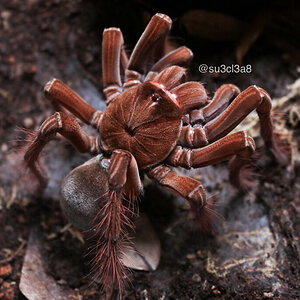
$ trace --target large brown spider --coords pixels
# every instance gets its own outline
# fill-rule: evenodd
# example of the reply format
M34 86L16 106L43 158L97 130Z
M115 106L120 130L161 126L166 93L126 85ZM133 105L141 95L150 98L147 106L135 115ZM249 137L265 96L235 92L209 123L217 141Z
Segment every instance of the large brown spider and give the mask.
M26 151L25 161L43 185L45 180L37 164L38 156L46 144L58 133L66 138L81 152L88 152L94 155L99 154L96 167L95 161L89 176L91 184L98 185L102 192L98 196L102 202L100 211L94 213L95 219L90 222L97 240L95 264L106 291L116 288L122 290L122 281L125 276L121 256L127 241L127 228L130 224L130 207L144 188L139 177L142 173L186 199L190 204L192 214L203 229L208 228L214 217L204 188L200 182L192 178L177 174L171 167L199 168L233 158L230 163L230 180L236 186L244 188L248 183L241 175L242 170L255 150L254 140L244 130L227 136L252 110L256 109L261 125L261 135L268 149L272 152L279 163L286 164L286 158L276 146L271 119L271 99L267 92L256 86L251 86L242 92L232 84L223 85L216 92L213 98L209 100L203 85L197 82L186 82L186 69L193 55L187 47L181 47L163 56L164 43L172 22L168 15L156 14L151 20L135 47L129 59L123 47L123 39L121 31L116 28L104 29L102 47L102 64L104 92L108 106L105 112L98 111L62 82L54 79L45 85L45 96L52 101L57 112L46 119L40 127L37 134ZM87 135L76 120L71 114L97 129L100 134L96 137ZM63 191L65 198L76 195L80 188L70 188L70 182L66 182ZM87 180L83 173L78 182ZM80 220L82 206L76 213ZM121 80L121 69L124 74L124 84ZM85 223L77 226L85 228Z

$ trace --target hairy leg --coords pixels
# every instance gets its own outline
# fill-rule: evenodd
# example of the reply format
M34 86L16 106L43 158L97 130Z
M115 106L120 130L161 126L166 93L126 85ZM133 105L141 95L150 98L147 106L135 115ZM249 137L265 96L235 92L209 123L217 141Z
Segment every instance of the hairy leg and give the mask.
M219 139L227 134L241 122L252 110L256 109L260 121L261 135L267 147L273 154L278 162L283 165L287 164L289 159L285 154L280 151L277 144L276 144L271 117L271 110L272 106L270 97L267 92L260 88L255 86L251 86L237 96L231 104L219 115L203 126L197 124L194 126L189 125L184 126L180 137L180 141L181 145L193 148L204 146Z
M45 85L44 91L46 98L52 102L55 109L64 113L68 112L68 111L85 123L93 126L97 128L98 123L102 112L98 111L84 100L74 91L68 86L61 81L57 79L53 79Z
M199 223L201 229L205 231L210 231L215 220L216 214L212 209L213 204L208 202L206 193L205 189L202 184L198 181L192 178L186 176L180 175L171 169L167 166L163 165L160 165L153 168L147 172L147 175L161 185L165 187L184 198L189 202L191 207L191 211L195 219L195 221Z
M186 123L189 124L203 124L208 122L216 117L226 109L231 102L241 91L235 85L229 84L225 84L220 87L216 91L212 100L205 107L200 110L196 109L191 111L188 116Z
M199 109L207 104L209 100L205 89L201 83L197 82L189 81L176 86L170 91L171 93L176 95L176 99L181 105L183 109L186 113L195 108ZM178 67L171 67L174 68L180 68ZM164 70L162 73L165 72ZM175 77L174 75L173 78Z
M68 140L82 153L89 152L93 154L99 153L100 151L98 144L95 137L88 136L81 128L77 121L70 116L62 112L56 112L55 114L47 118L40 127L36 135L26 150L24 157L25 162L28 167L38 179L43 188L46 184L46 179L37 165L39 155L48 142L52 140L56 135L58 133L65 137Z
M184 46L182 46L168 53L155 63L151 69L151 71L156 72L160 72L164 69L170 66L175 65L181 66L184 67L188 67L193 57L193 55L192 51L188 48Z
M151 67L155 59L159 58L163 55L165 39L170 29L172 24L172 20L167 16L163 14L158 13L151 18L151 19L142 35L138 41L130 57L127 70L125 76L126 77L124 87L128 88L141 82L142 80L142 76L148 72L149 66Z
M123 48L123 36L121 31L117 28L112 27L104 30L103 34L102 47L102 68L103 82L104 94L106 95L107 103L108 104L117 96L122 92L122 85L120 72L121 64L124 69L128 63L126 54Z
M114 150L111 156L108 160L109 165L108 170L108 177L109 191L98 199L102 202L102 207L93 222L93 227L91 231L91 238L93 242L92 248L94 253L94 257L91 262L93 271L96 277L100 277L102 283L107 296L113 295L116 289L121 295L128 278L127 273L127 269L122 262L122 258L125 252L131 247L132 243L128 236L128 230L133 228L132 218L135 212L134 209L136 199L142 190L142 186L139 175L137 164L133 156L129 152L122 150Z
M246 162L248 162L255 150L255 144L253 139L245 131L241 131L222 138L211 144L199 149L193 149L183 148L180 146L175 147L175 148L167 159L167 161L170 165L183 167L188 169L193 168L198 168L217 163L225 160L229 160L231 157L235 156L230 169L230 179L235 186L243 188L247 188L246 183L241 176L241 171Z
M151 70L147 75L145 79L145 81L154 79L155 76L160 72L166 68L175 65L183 67L188 67L193 57L193 55L192 51L188 48L184 46L182 46L168 53L164 56L152 66Z

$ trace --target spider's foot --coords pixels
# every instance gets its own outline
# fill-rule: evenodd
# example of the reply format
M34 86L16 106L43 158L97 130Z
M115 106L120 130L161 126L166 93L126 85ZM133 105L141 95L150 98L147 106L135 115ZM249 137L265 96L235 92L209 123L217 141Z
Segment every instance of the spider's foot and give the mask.
M29 144L27 148L24 156L24 160L26 168L30 170L31 173L35 176L38 181L40 185L40 190L43 190L47 185L48 179L44 174L44 172L38 162L38 158L40 153L39 149L43 147L44 143L40 142L38 138L36 136L30 144Z
M201 207L196 207L196 205L192 205L191 210L192 215L194 221L201 231L207 234L210 234L215 235L217 232L217 225L222 218L222 216L217 212L216 207L217 204L214 196L211 196L206 200L204 205Z
M17 130L24 135L25 133L25 137L21 141L21 146L18 150L19 155L23 157L23 168L29 170L31 175L32 175L37 179L39 183L39 187L35 189L36 194L43 191L47 185L48 179L44 174L44 172L38 162L39 151L38 150L41 142L38 137L38 132L34 131L25 128L21 128Z
M257 178L260 175L256 172L254 163L248 159L248 160L241 159L239 156L233 158L230 162L229 167L229 176L231 184L241 191L246 192L252 189L258 184Z
M291 162L291 148L289 144L281 135L277 134L275 134L272 141L271 145L267 145L268 148L274 157L275 159L280 165L285 166L289 165Z

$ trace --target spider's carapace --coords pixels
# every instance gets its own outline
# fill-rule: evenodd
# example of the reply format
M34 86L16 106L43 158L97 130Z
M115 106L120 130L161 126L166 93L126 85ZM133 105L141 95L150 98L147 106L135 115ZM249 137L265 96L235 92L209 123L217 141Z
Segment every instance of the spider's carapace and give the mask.
M101 134L101 147L106 151L112 151L116 149L123 149L129 151L135 158L139 167L142 169L158 164L166 158L173 149L177 142L180 132L182 124L183 108L175 95L165 89L163 84L154 82L148 81L126 91L116 98L109 106L103 115L101 120L99 129Z

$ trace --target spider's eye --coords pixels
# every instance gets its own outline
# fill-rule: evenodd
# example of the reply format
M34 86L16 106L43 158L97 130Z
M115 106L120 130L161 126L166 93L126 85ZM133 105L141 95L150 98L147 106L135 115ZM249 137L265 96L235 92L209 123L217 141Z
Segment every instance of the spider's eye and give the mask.
M153 93L151 96L151 100L155 102L161 101L163 98L157 93Z

